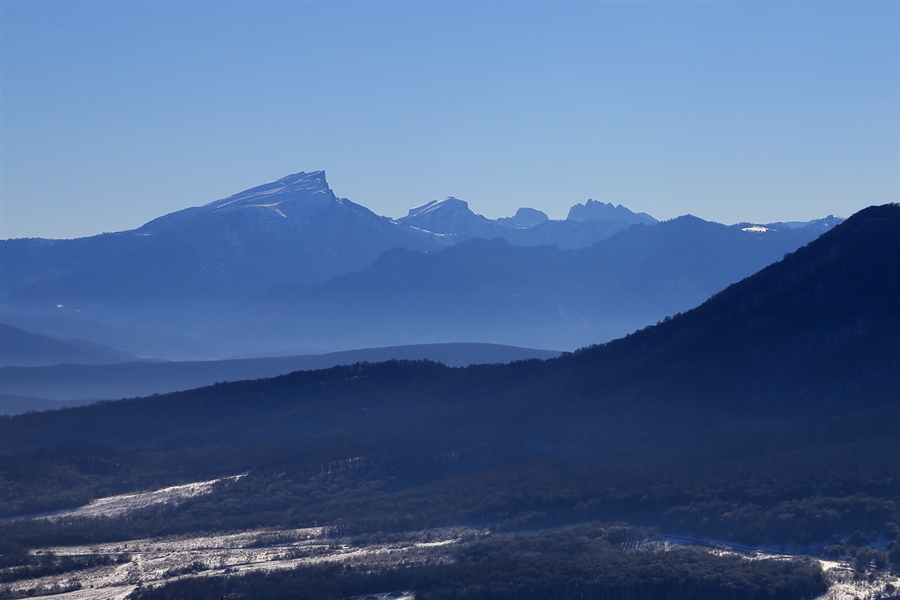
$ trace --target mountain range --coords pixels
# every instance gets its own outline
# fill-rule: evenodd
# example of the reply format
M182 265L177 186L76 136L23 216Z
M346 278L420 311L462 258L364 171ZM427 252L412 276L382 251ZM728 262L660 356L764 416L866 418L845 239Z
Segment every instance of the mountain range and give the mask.
M3 322L49 337L78 339L113 347L144 359L206 359L281 353L304 354L396 345L474 341L565 350L617 337L700 303L712 294L808 242L841 221L832 217L806 223L724 226L689 217L661 223L646 214L592 200L573 206L566 220L552 220L536 209L522 208L514 216L491 220L472 212L464 201L452 198L427 203L392 221L333 193L320 171L292 175L211 203L162 216L137 229L72 240L17 239L0 241L0 310Z
M797 250L686 311L630 335L553 358L457 368L426 360L359 363L87 406L0 417L0 548L7 595L36 595L107 582L87 573L125 572L132 599L255 597L329 598L421 596L439 598L726 598L800 600L838 595L849 580L884 598L895 592L900 561L900 310L900 204L864 209ZM136 570L163 537L191 551L155 570ZM240 562L226 562L199 550L241 536ZM297 567L253 577L243 548L254 548L273 557L260 568ZM510 245L504 241L470 240L436 254L476 244ZM402 540L415 540L415 554L396 554ZM308 547L318 535L337 555ZM705 540L705 546L678 548L686 540ZM361 555L376 556L378 562L356 563ZM756 550L780 551L774 560Z
M673 532L753 543L839 545L852 536L879 544L900 519L900 447L896 433L900 418L900 205L867 208L806 246L720 292L696 308L620 339L549 360L455 368L427 361L395 361L298 372L270 379L223 384L160 396L3 418L4 514L61 508L104 494L247 473L240 485L224 486L206 500L115 522L103 535L103 522L53 524L52 534L70 540L181 531L173 526L213 530L274 524L304 527L314 522L361 534L472 523L501 530L531 529L582 520L624 520ZM39 525L7 525L7 533L27 541Z

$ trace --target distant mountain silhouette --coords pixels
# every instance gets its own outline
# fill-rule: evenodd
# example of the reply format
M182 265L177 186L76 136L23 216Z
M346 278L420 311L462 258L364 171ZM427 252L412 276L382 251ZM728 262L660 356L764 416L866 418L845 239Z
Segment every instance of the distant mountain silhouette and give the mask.
M502 217L494 220L494 223L505 227L526 229L533 227L549 220L548 216L542 211L531 208L523 207L518 209L515 215L510 217Z
M445 235L449 235L454 242L476 237L491 239L498 236L499 226L488 219L470 210L467 202L453 197L448 197L444 199L432 201L410 210L407 216L397 219L401 223L423 230Z
M229 383L154 397L3 418L4 499L10 515L62 508L107 493L114 483L119 491L246 473L246 482L190 509L142 515L140 530L170 533L175 518L205 527L252 527L260 521L294 527L317 523L364 533L468 524L522 530L590 520L625 520L661 530L758 543L832 545L858 531L880 542L900 516L900 437L900 205L868 208L781 260L726 288L698 307L626 337L549 360L453 368L427 361L394 361L297 372L269 379ZM712 225L690 219L672 223L665 239L696 239ZM767 234L717 226L706 235L745 235L749 245ZM697 259L666 255L672 269ZM475 243L509 252L516 249L496 241ZM84 538L96 534L96 521L83 525ZM621 260L633 247L627 244L608 261ZM119 535L128 522L115 522L109 535ZM402 260L431 260L409 253Z
M620 204L616 206L610 203L598 202L588 198L587 203L572 205L566 220L581 222L598 220L619 221L628 224L652 224L659 221L645 213L634 213Z
M191 208L160 217L135 230L72 240L19 239L2 241L2 298L5 313L52 314L98 319L120 325L176 323L174 330L190 331L199 324L218 323L214 313L249 290L261 290L278 284L322 281L367 266L383 251L398 247L425 250L441 248L436 236L407 228L336 195L327 186L324 171L292 175L197 208Z
M372 266L319 285L279 289L253 298L243 318L203 339L212 344L224 344L228 338L251 340L255 334L270 342L301 344L326 339L334 349L383 343L391 345L465 341L496 342L533 347L538 346L571 350L594 342L610 340L700 304L716 292L767 265L819 235L819 228L789 229L760 233L703 221L691 216L650 226L636 225L588 248L567 251L551 246L519 247L502 240L471 239L437 253L419 253L397 250L383 254Z
M837 221L833 219L801 224L726 227L687 217L662 224L624 207L590 201L573 207L570 220L551 220L535 209L521 209L514 217L490 220L471 211L466 202L453 198L429 202L395 222L334 194L320 171L292 175L208 204L162 216L135 230L72 240L13 239L0 241L0 308L5 322L48 336L75 337L118 348L143 358L212 359L294 350L316 353L364 347L472 341L567 350L620 336L689 307L814 238Z
M152 407L155 421L166 429L204 421L203 412L215 411L217 421L224 422L250 411L292 412L301 399L327 418L329 396L351 403L416 405L421 397L442 398L437 404L420 405L422 410L445 410L447 401L464 414L473 402L480 406L477 417L508 410L513 397L519 419L530 410L553 413L556 424L599 411L603 414L638 411L641 419L676 409L682 418L695 419L722 411L739 415L762 410L768 414L802 413L815 420L828 412L851 413L886 404L899 410L900 382L896 375L900 360L900 205L866 208L819 239L714 296L699 307L621 339L548 360L454 369L426 361L388 362L293 373L275 378L229 384L146 399L96 405L57 415L33 415L18 423L55 423L66 430L38 427L39 439L5 434L2 442L6 450L33 443L53 443L81 439L132 439L146 410ZM114 413L132 420L106 419L94 426L94 415ZM264 405L245 405L245 398L269 398ZM391 429L410 430L402 421L390 424ZM217 402L204 404L213 392Z
M77 406L85 404L85 402L71 402L51 400L46 399L0 393L0 415L16 415L28 412L34 412L50 410L56 410L70 406Z
M586 205L577 204L572 207L566 221L550 220L545 213L531 208L520 208L515 216L491 220L473 212L465 201L453 197L432 201L410 210L408 215L396 221L420 229L440 234L448 242L457 243L476 237L487 239L502 238L515 245L529 246L538 245L552 245L565 249L574 249L587 247L635 224L652 224L658 221L645 213L634 213L625 207L588 200Z
M183 331L167 331L147 329L147 323L142 327L126 327L78 317L78 312L73 317L64 314L34 315L24 314L12 315L3 313L3 321L20 328L46 336L89 340L93 343L111 347L143 359L158 360L191 360L199 356L216 356L216 349L189 336Z
M30 367L63 364L88 364L92 365L122 363L135 361L137 357L112 348L81 340L52 338L18 328L11 325L0 323L0 367L17 366Z

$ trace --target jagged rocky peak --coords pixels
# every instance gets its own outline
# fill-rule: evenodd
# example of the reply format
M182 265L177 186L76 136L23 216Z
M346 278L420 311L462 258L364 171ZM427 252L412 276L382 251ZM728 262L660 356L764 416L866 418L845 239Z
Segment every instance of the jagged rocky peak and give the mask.
M655 218L645 213L635 213L622 205L600 202L590 199L584 204L575 204L570 210L566 220L584 222L582 221L603 220L618 221L630 224L652 224L658 222Z
M530 228L549 220L549 217L542 211L533 208L523 207L518 209L515 215L510 217L502 217L495 220L494 222L499 225L504 227L524 229Z
M293 212L297 210L304 212L313 207L322 205L336 200L334 193L328 186L324 171L302 172L292 174L269 183L254 187L224 199L218 200L207 204L202 208L218 212L221 211L236 210L249 207L271 210L282 213L286 210Z

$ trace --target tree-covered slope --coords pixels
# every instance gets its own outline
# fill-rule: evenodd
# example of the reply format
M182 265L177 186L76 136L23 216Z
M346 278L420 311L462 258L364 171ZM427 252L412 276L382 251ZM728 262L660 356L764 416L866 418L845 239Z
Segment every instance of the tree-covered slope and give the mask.
M248 526L328 524L345 532L489 522L511 529L594 519L622 519L667 530L753 542L827 544L858 531L864 540L887 534L900 519L900 411L898 383L898 254L900 207L888 206L864 210L829 234L685 314L621 340L556 359L454 369L424 361L363 364L208 387L187 392L2 419L3 516L77 505L97 496L248 472L213 495L128 520L61 527L8 523L6 533L21 541L51 538L84 539Z

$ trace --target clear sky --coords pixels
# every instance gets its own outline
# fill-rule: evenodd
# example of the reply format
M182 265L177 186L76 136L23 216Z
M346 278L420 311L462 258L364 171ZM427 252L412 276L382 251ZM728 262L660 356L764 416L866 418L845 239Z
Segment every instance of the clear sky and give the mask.
M53 2L1 0L0 237L75 237L134 228L157 216L211 201L294 172L324 169L335 192L386 216L400 217L417 204L450 195L468 200L472 209L494 219L529 205L562 219L571 205L589 198L616 203L665 219L688 213L719 222L805 220L832 214L846 216L867 205L900 201L900 2Z

